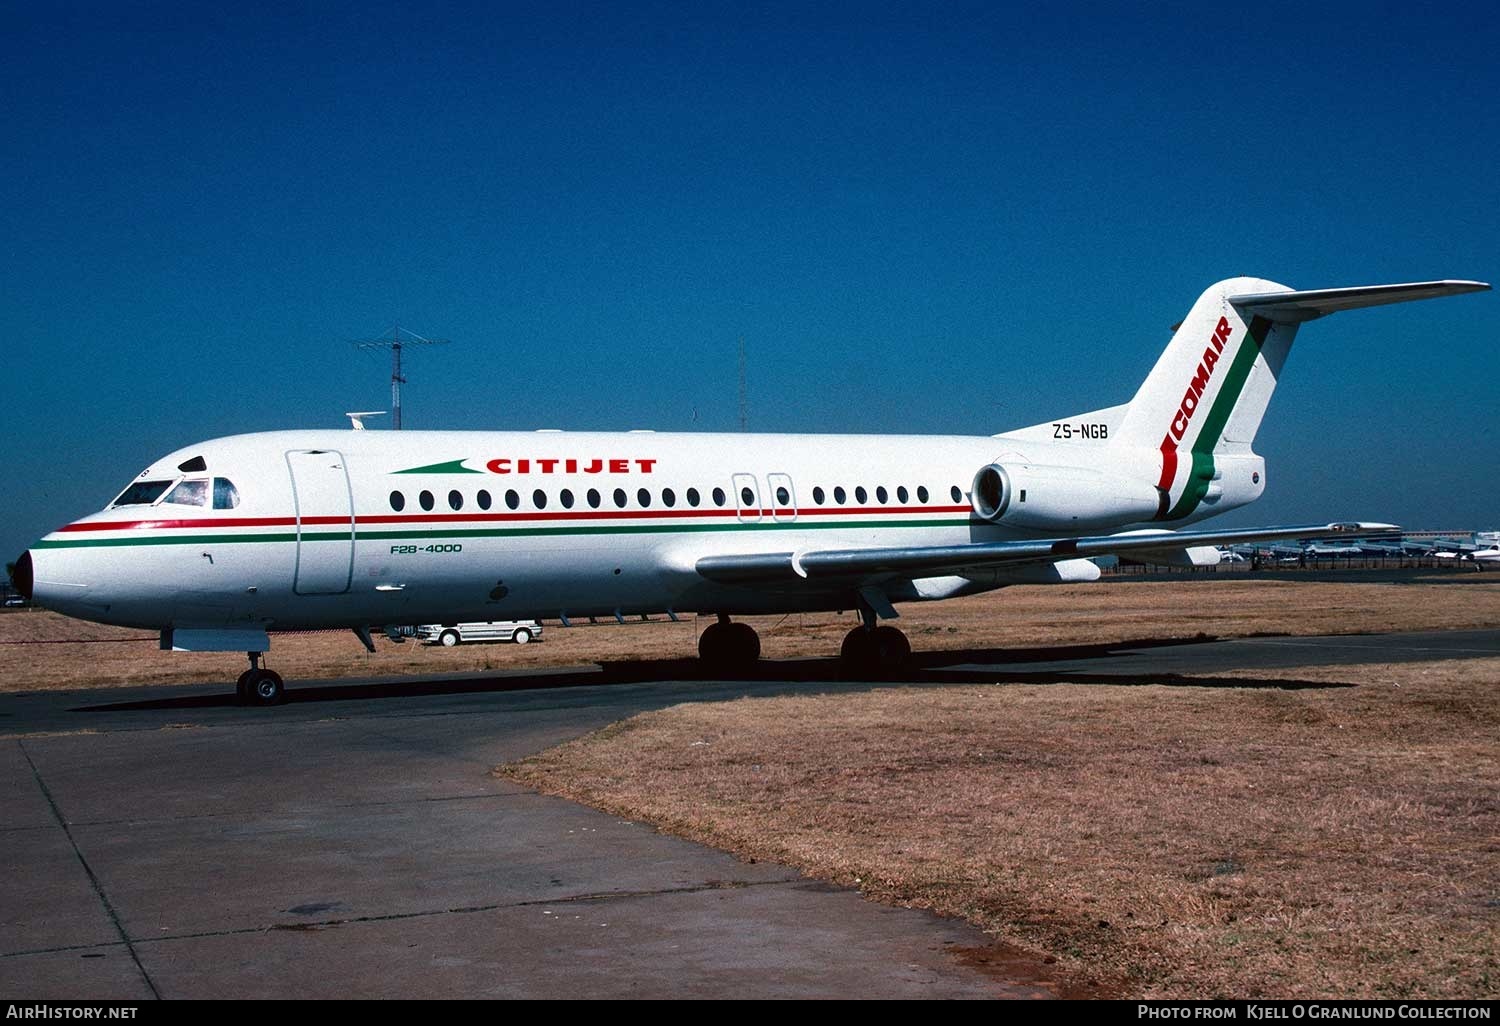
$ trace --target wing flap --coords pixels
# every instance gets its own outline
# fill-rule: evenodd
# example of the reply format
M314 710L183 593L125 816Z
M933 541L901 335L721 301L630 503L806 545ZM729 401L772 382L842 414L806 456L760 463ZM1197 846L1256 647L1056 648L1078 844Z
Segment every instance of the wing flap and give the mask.
M795 553L787 552L712 555L701 558L694 565L701 576L720 583L753 585L766 584L792 584L800 579L875 578L884 577L923 578L1033 563L1044 563L1099 556L1178 552L1199 547L1294 539L1345 538L1394 533L1400 530L1395 524L1343 522L1321 525L1191 532L1145 531L1100 536L895 548L839 549Z

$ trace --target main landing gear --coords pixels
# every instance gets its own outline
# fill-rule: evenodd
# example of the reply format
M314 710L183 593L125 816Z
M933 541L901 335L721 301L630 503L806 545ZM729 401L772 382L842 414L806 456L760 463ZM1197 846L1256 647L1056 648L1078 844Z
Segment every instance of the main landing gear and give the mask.
M849 632L844 639L839 655L845 675L877 678L898 673L910 664L912 652L909 641L903 632L892 626L878 626L873 609L860 608L862 624ZM720 614L716 622L708 626L699 637L699 657L704 667L712 672L731 674L748 672L759 659L761 648L757 632L747 624L731 622L728 616Z
M706 628L699 638L699 658L706 667L721 672L744 672L754 666L760 655L761 647L758 635L748 624L731 622L726 615L720 614L717 621Z
M285 699L285 691L283 679L276 673L259 665L261 652L247 652L252 667L238 677L237 688L237 697L240 704L263 706L280 705Z
M840 659L846 670L859 674L874 674L894 672L906 666L911 656L910 643L902 631L891 626L868 627L860 626L853 629L846 635L841 648Z
M860 676L878 676L892 674L906 667L910 661L912 652L910 644L903 632L892 626L878 626L875 610L865 601L861 601L859 609L861 624L846 635L841 648L840 659L845 673Z

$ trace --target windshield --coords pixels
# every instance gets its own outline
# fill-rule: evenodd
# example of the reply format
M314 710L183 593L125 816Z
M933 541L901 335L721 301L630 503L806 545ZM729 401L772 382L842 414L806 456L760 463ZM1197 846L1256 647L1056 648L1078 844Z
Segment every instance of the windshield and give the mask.
M111 505L115 507L135 505L150 505L155 502L170 485L172 481L140 481L129 486Z
M165 502L171 504L197 506L207 505L209 484L208 480L198 479L182 481L167 497Z

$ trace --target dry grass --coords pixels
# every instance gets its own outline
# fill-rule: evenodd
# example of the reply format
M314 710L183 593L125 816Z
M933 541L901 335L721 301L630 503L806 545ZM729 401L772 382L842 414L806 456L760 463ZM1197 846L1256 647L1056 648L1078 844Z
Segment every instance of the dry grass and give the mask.
M1199 577L1156 582L1113 577L1092 585L1009 588L999 592L947 602L903 607L901 624L917 651L1024 647L1207 635L1225 637L1262 633L1317 634L1495 626L1500 623L1500 576L1421 571L1378 583L1353 570L1334 583L1286 577ZM695 654L698 625L690 620L564 629L549 625L543 645L481 645L444 649L377 640L378 652L367 655L351 634L339 632L275 637L269 664L291 680L535 668L650 659L689 658ZM245 666L244 656L233 653L188 654L158 652L154 635L80 622L42 611L8 611L0 615L0 691L233 680ZM769 659L835 656L851 617L822 614L748 619L759 630ZM89 644L40 643L88 640Z
M752 858L780 860L883 901L960 916L1051 961L1064 987L1102 979L1114 993L1159 997L1494 997L1500 981L1500 659L1275 671L1272 678L1356 684L1325 689L1206 686L1011 685L885 690L851 695L757 699L684 706L642 715L498 772L520 782Z

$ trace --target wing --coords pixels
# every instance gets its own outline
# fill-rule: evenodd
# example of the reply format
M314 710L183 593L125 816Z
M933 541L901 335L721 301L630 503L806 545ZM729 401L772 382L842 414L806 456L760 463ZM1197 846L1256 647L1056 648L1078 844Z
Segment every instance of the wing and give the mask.
M696 562L697 573L715 582L741 584L774 584L806 579L891 577L920 578L962 574L966 571L988 570L1030 563L1048 563L1099 556L1160 557L1159 562L1170 562L1186 550L1263 541L1385 535L1401 530L1392 524L1349 522L1324 525L1188 532L1153 530L1111 535L913 547L813 550L802 552L728 554L703 557Z

